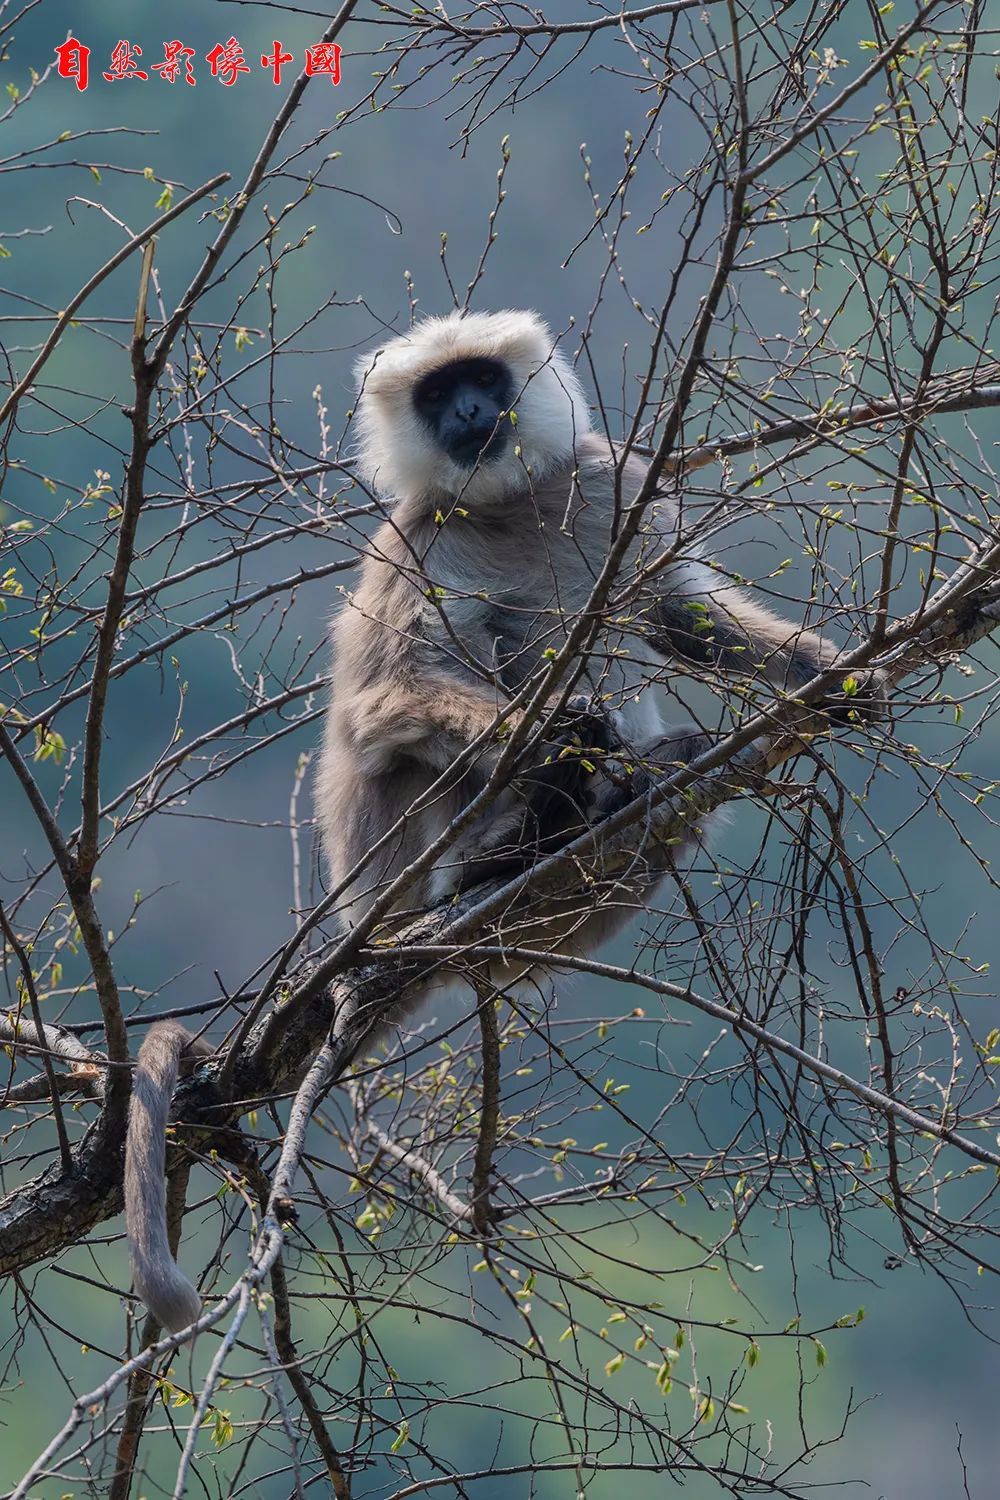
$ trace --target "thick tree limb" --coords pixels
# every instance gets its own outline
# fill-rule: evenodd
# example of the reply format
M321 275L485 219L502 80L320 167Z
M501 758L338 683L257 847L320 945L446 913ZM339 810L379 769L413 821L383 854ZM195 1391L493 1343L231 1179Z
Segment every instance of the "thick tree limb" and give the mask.
M81 1065L103 1066L97 1055L73 1033L59 1026L48 1023L43 1026L43 1045L53 1056ZM0 1011L0 1042L29 1054L38 1054L42 1044L33 1028L29 1032L23 1018L13 1011Z
M97 1068L92 1071L84 1069L78 1072L57 1072L37 1074L5 1090L0 1101L0 1106L50 1100L54 1092L59 1097L100 1097L101 1073ZM72 1168L72 1156L68 1155L69 1167Z
M955 371L931 381L920 400L908 404L889 398L845 406L834 404L811 416L793 417L683 450L668 466L669 473L689 474L718 462L797 440L813 445L835 440L845 433L889 421L910 423L938 415L1000 407L1000 361L991 361L978 366ZM654 450L636 445L636 453L649 454Z

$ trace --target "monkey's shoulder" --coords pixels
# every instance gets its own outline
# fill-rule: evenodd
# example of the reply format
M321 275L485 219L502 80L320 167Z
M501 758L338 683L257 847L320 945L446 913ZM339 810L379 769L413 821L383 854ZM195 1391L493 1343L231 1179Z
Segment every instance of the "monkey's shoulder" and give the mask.
M553 512L561 514L564 530L586 524L602 528L606 537L608 525L620 524L623 509L637 500L647 483L648 465L642 458L623 449L600 434L591 431L578 439L571 460L547 481L540 496L542 513ZM677 500L665 486L659 485L643 507L637 536L662 536L676 530Z

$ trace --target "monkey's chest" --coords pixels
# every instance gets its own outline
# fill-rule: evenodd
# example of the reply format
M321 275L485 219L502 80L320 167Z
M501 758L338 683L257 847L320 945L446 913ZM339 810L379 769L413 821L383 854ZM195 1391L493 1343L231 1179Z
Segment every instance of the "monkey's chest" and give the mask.
M583 620L607 552L607 521L597 506L571 518L572 526L465 528L440 533L426 561L435 589L423 607L422 632L432 652L445 654L452 669L466 670L481 683L491 679L505 694L515 694L565 646L568 637ZM591 689L616 711L640 689L639 659L647 657L637 641L603 617L599 631L589 642L587 673Z
M571 622L568 614L553 601L542 604L535 600L515 597L505 600L496 600L485 610L479 623L480 633L491 665L502 685L509 691L516 692L535 671L561 649Z
M482 680L484 672L509 692L516 691L564 640L569 621L562 612L509 589L490 591L485 589L464 598L458 591L444 590L431 608L424 608L422 632L428 654L440 660L447 656L453 670L457 667Z
M578 621L589 591L547 591L541 596L529 590L514 590L508 586L484 597L443 599L425 618L425 634L432 652L446 654L453 667L464 664L465 670L482 682L484 674L506 693L514 694L565 645L568 633ZM604 629L592 644L587 673L593 687L609 700L635 692L640 674L632 645L623 633Z

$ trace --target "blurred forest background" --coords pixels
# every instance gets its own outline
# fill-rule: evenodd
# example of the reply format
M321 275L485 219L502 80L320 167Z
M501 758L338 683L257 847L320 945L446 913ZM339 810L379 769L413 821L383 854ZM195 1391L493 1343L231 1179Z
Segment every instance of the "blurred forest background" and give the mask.
M383 111L360 110L322 143L339 155L280 235L309 237L275 282L280 330L311 320L278 361L281 435L311 454L321 447L319 408L336 444L353 401L352 362L380 333L408 325L411 294L422 314L451 308L445 267L462 289L475 274L495 204L504 137L510 154L496 240L473 307L534 306L557 331L586 319L608 260L590 195L614 191L628 135L642 136L644 108L629 48L612 29L592 39L583 58L516 105L488 116L466 141L434 82ZM89 89L50 75L33 103L4 119L3 158L71 130L96 134L28 158L3 179L3 229L33 232L0 241L1 336L17 369L45 330L44 310L59 308L123 238L100 204L134 230L219 170L241 183L281 94L256 62L277 37L298 61L327 25L327 13L247 4L61 6L42 0L5 37L1 82L24 95L70 27L92 51ZM711 1324L728 1317L779 1329L797 1317L816 1327L867 1309L863 1323L825 1336L827 1363L804 1368L808 1401L799 1413L797 1356L768 1348L738 1397L772 1421L776 1451L796 1443L800 1419L813 1441L835 1437L851 1408L846 1441L814 1455L809 1482L845 1484L839 1493L931 1500L962 1493L962 1454L974 1497L994 1492L997 1322L991 1276L959 1268L965 1298L906 1252L892 1223L859 1211L836 1259L820 1214L757 1216L739 1251L751 1270L664 1278L663 1301ZM237 987L294 928L289 802L320 727L316 717L137 827L102 863L101 915L116 932L120 977L167 1007ZM175 665L153 658L110 700L105 775L110 792L131 783L173 741L183 680L183 733L189 738L247 703L246 672L258 658L279 676L320 647L340 578L307 584L256 619L257 639L240 636L240 670L222 629L184 639ZM0 522L44 521L107 472L118 486L131 374L121 345L85 324L70 331L46 375L48 422L37 404L12 442ZM830 751L880 827L894 830L892 853L921 892L920 917L959 955L965 1011L977 1036L998 1021L989 965L1000 966L996 896L969 850L912 780L884 775L872 784L839 746ZM659 307L682 246L663 188L705 149L691 111L666 105L656 150L664 172L645 171L620 238L624 288L615 269L594 322L589 352L607 403L625 410L649 334L633 303ZM2 1483L17 1476L49 1438L70 1392L55 1385L44 1344L34 1331L18 1351L0 1396ZM81 1390L100 1379L121 1318L115 1300L35 1267L24 1285L44 1288L61 1366ZM309 143L369 91L383 33L377 20L348 27L340 88L314 79L295 123L294 142ZM472 1376L483 1352L472 1333L400 1314L393 1317L393 1362L401 1374ZM843 257L823 251L825 228L788 262L796 286L814 279L813 311L840 314L839 341L862 336L868 314ZM196 49L197 86L102 79L112 47L124 37L142 46L145 67L174 36ZM17 884L44 856L29 809L5 772L0 793L0 883ZM623 1214L592 1233L631 1263L662 1268L685 1264L691 1242ZM341 541L317 533L246 558L230 579L244 591L338 557ZM160 236L155 267L168 308L187 282L213 227L201 205ZM799 547L778 588L801 599L809 572L800 529L783 494L781 528L754 527L754 558L766 573ZM500 1415L470 1408L454 1411L449 1456L472 1467L493 1451L514 1462ZM869 913L891 989L914 985L926 958L889 908ZM639 990L612 994L594 977L560 985L562 1016L624 1015L650 998ZM677 1011L657 1043L680 1075L719 1035L716 1023ZM763 279L754 287L756 325L777 338L800 327L801 301ZM996 453L996 413L942 419L942 429L975 466ZM754 857L765 814L742 806L719 840L720 863L743 869ZM632 1106L654 1116L665 1080L643 1061L653 1033L620 1044L632 1060ZM944 705L903 730L927 756L946 758L960 731ZM102 286L84 311L133 320L137 262ZM828 37L853 68L870 29L868 5L850 0ZM268 298L261 289L244 306L231 358L249 363L262 349ZM229 89L210 78L203 55L233 34L254 68ZM987 779L995 772L1000 730L984 713L981 731L965 740L963 767ZM736 1085L700 1099L714 1135L737 1131L747 1102ZM588 1493L605 1496L626 1483L631 1500L665 1494L666 1476L597 1477ZM811 455L813 499L856 477L848 460ZM225 511L187 542L181 562L229 545ZM892 166L896 147L889 132L864 137L865 180ZM963 828L984 861L995 863L1000 839L991 820L978 815ZM695 1110L663 1125L678 1152L704 1144ZM312 891L317 889L307 769L297 804ZM68 527L48 540L64 573L87 546ZM220 486L247 477L239 454L214 452L211 482ZM718 1232L708 1204L678 1208L684 1233ZM831 1008L851 982L831 942L825 974ZM571 1494L572 1476L547 1476L530 1491L544 1500ZM37 765L40 783L53 800L65 770L53 757ZM984 116L996 109L996 78L986 69L975 80ZM23 646L16 607L0 620L5 653ZM266 399L269 367L243 377L243 400ZM441 1275L441 1289L460 1287L472 1261L458 1256ZM127 1284L122 1243L103 1248L116 1223L95 1238ZM17 1346L9 1297L0 1311L0 1348ZM150 491L172 489L160 453L154 457ZM585 13L581 0L548 6L553 21ZM80 730L79 703L59 723L67 742ZM377 1467L357 1493L387 1494ZM706 1331L702 1354L709 1362L726 1337ZM224 599L227 584L214 577L203 609ZM693 1497L721 1492L713 1480L687 1483ZM231 314L224 285L200 309L210 319L215 300ZM629 963L635 937L624 938L609 957ZM85 1268L92 1252L81 1246L60 1263ZM691 13L695 38L718 17ZM135 581L153 582L150 563L138 562ZM284 1478L252 1493L287 1494ZM263 228L262 205L252 208L251 230ZM87 1329L87 1348L61 1334ZM141 921L125 931L141 891ZM656 211L655 232L633 232ZM68 1019L88 1019L84 996ZM25 673L28 696L45 691ZM278 181L266 201L281 209ZM995 669L990 642L978 654Z

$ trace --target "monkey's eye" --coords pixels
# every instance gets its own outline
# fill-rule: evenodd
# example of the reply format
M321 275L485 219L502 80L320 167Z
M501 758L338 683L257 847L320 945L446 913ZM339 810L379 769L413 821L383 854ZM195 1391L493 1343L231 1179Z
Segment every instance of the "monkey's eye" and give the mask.
M495 385L497 377L494 371L486 369L480 372L476 377L476 384L480 387L485 389Z
M423 399L432 404L438 404L444 397L444 390L443 386L435 384L428 387L422 392Z

